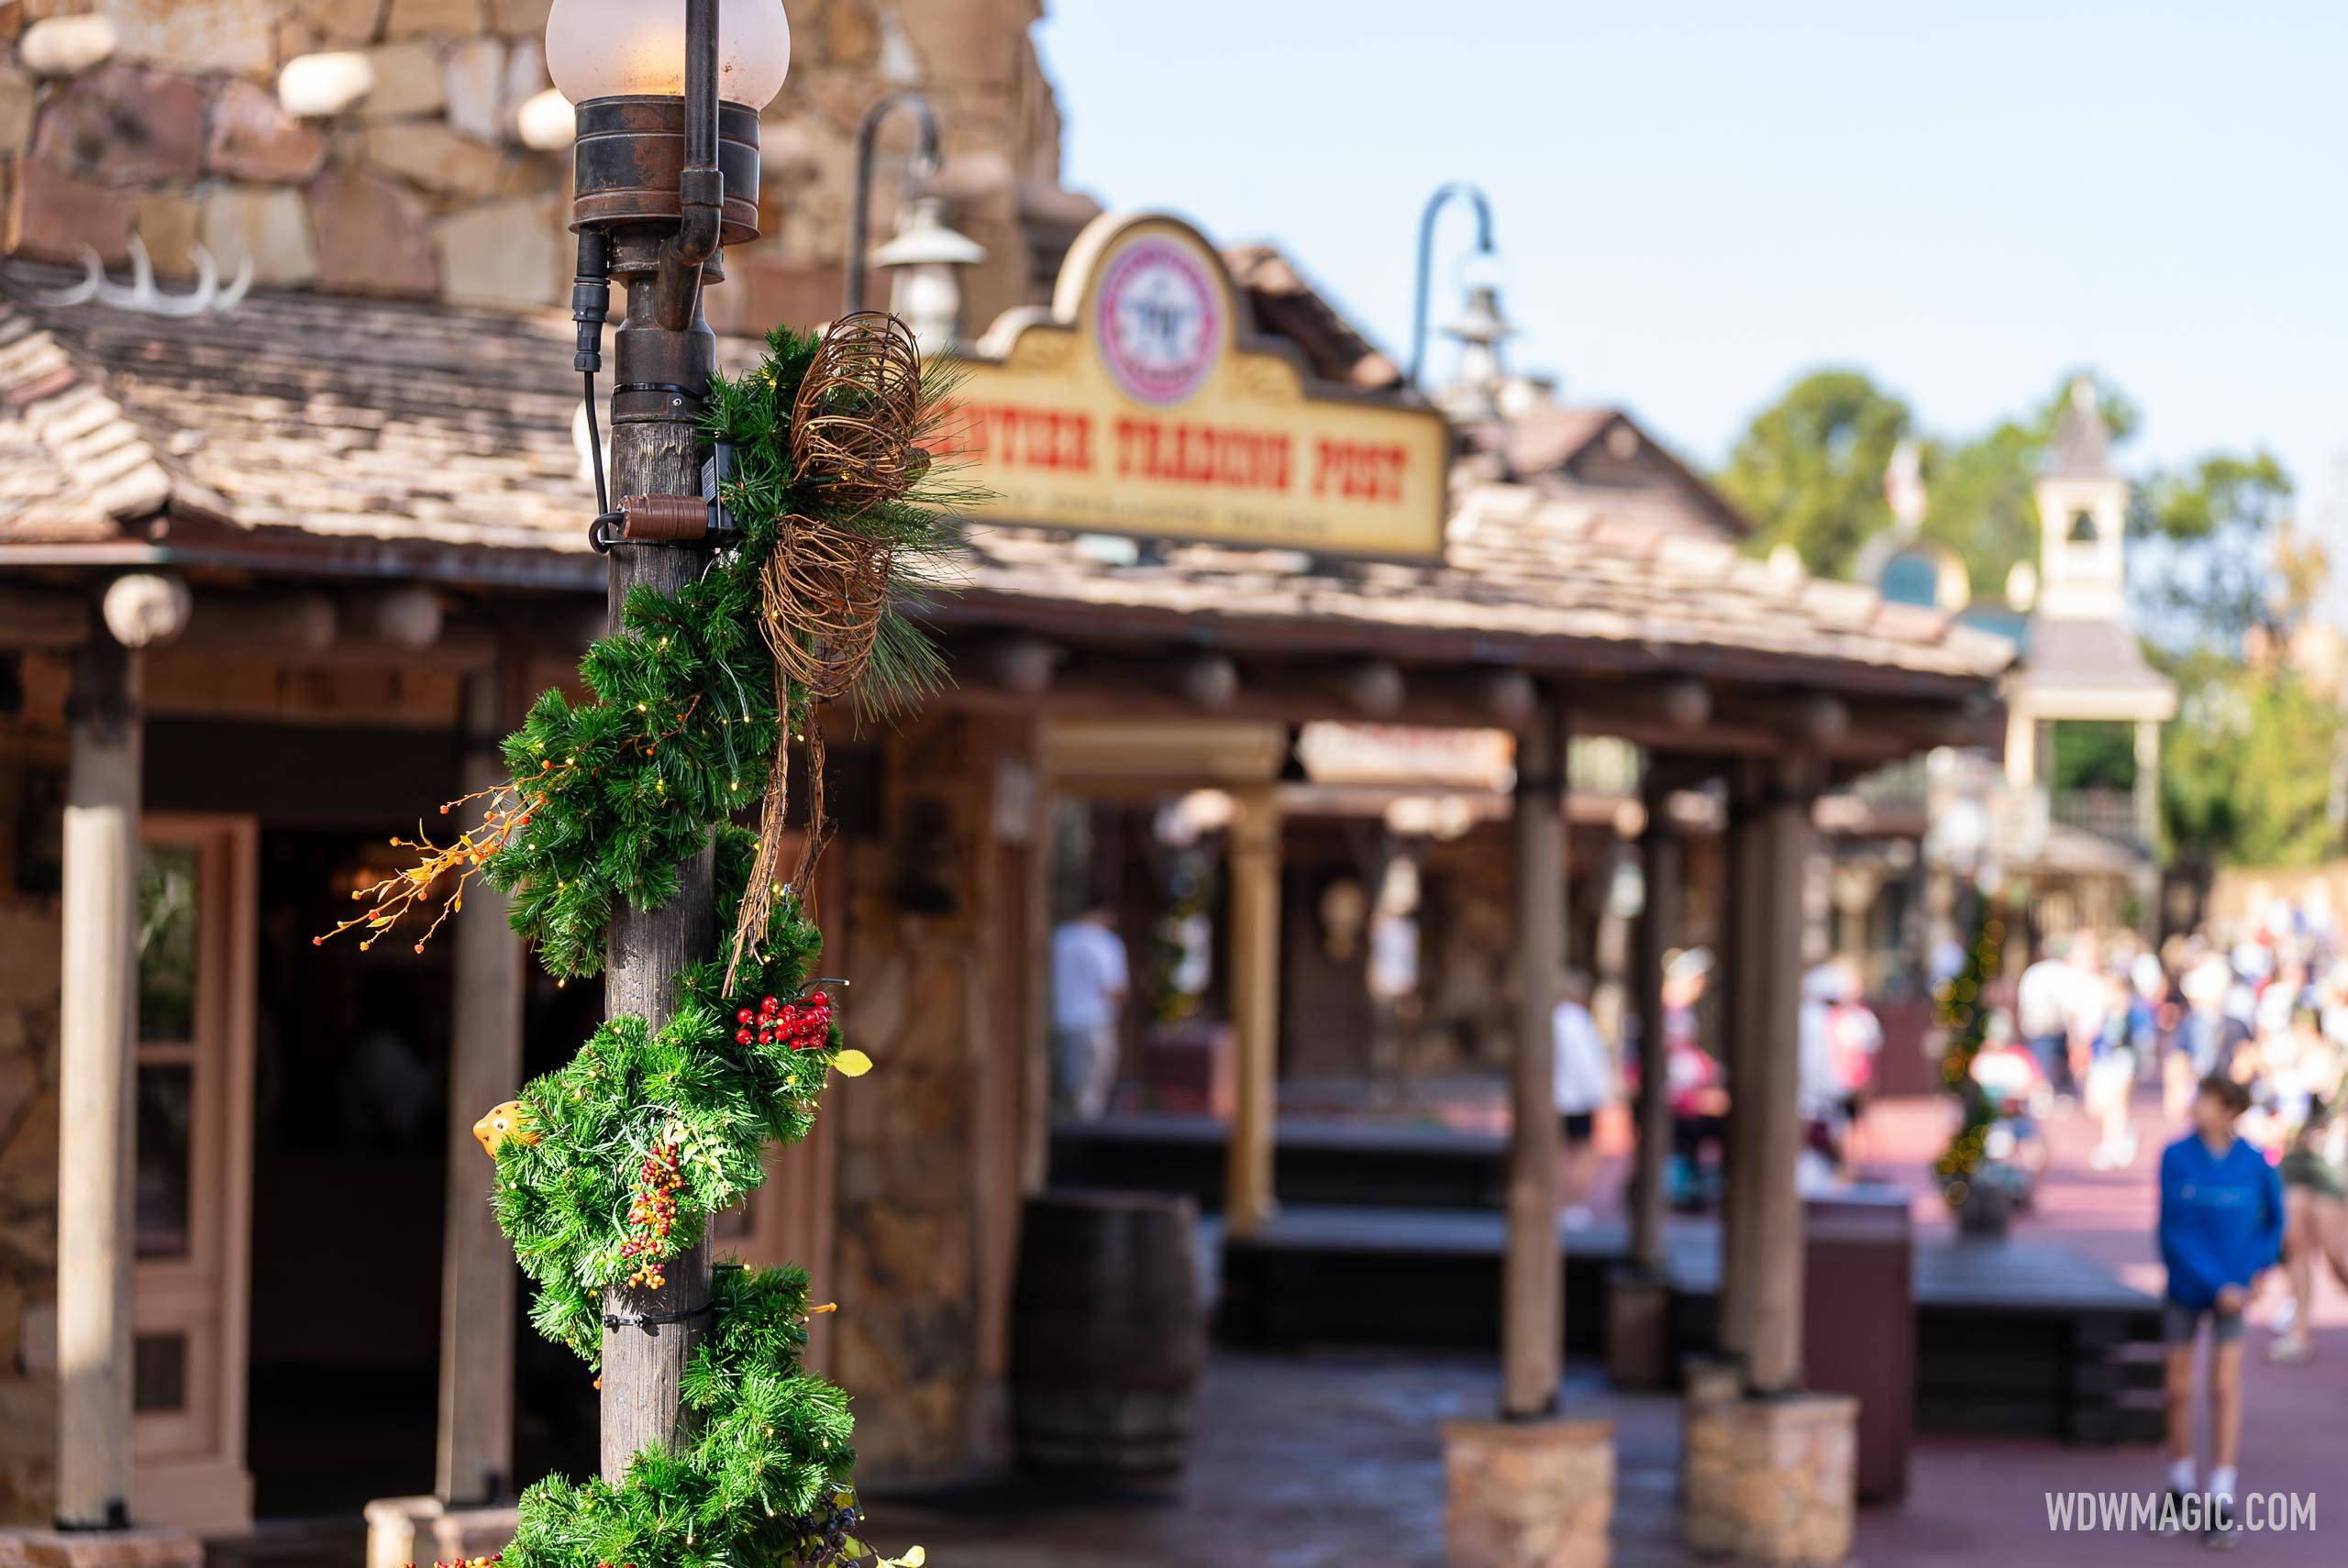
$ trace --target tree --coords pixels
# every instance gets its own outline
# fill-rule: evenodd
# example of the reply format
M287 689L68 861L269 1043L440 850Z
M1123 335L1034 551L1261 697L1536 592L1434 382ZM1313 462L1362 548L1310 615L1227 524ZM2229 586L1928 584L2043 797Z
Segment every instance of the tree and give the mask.
M2287 518L2295 484L2277 458L2263 448L2246 457L2221 454L2207 456L2179 473L2155 474L2138 487L2130 524L2132 535L2152 547L2137 550L2136 597L2158 644L2176 654L2203 644L2239 654L2254 628L2286 641L2304 621L2320 582L2320 551L2293 546Z
M1891 524L1882 480L1894 448L1912 423L1908 405L1856 370L1829 369L1810 371L1754 419L1718 480L1722 491L1756 523L1755 548L1790 544L1813 573L1845 575L1864 543Z

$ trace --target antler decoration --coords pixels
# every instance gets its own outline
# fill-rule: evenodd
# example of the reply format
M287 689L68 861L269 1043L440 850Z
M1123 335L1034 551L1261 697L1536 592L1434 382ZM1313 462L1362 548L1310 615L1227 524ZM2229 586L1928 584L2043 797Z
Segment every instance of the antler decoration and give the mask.
M823 799L825 745L817 705L847 697L863 682L880 639L892 580L892 554L885 529L864 531L856 523L876 507L903 500L929 471L930 458L918 439L936 420L914 337L903 322L886 313L868 312L845 316L829 328L797 393L791 418L793 471L820 488L847 521L823 522L798 513L784 519L776 547L762 568L760 626L773 656L778 711L789 714L793 687L804 701L811 782L807 837L787 889L809 910L813 874L829 835ZM772 900L781 893L791 734L777 742L749 888L739 911L727 978L756 955Z
M135 236L127 242L133 279L127 288L107 279L101 255L86 245L80 251L85 275L81 282L42 295L44 304L67 308L95 301L125 310L171 318L188 318L205 314L226 315L240 304L254 279L254 262L249 254L240 261L236 276L225 290L220 285L217 265L208 249L197 243L188 250L197 273L194 290L187 294L166 294L158 287L149 252L141 238Z

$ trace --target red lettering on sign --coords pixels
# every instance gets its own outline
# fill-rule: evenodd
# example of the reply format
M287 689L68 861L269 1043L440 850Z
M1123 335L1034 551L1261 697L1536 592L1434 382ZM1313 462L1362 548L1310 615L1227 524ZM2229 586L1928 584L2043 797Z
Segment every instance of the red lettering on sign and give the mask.
M1401 445L1323 439L1316 442L1312 493L1316 496L1383 502L1399 502L1402 500L1404 474L1408 461L1406 449Z

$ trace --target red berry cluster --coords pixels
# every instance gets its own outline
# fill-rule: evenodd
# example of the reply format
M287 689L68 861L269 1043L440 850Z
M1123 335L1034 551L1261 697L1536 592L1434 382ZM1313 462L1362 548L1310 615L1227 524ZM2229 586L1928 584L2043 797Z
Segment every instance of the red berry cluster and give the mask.
M815 989L793 1003L784 1004L772 995L764 997L755 1010L748 1006L738 1009L737 1042L741 1045L787 1043L794 1052L819 1048L828 1041L832 1017L832 1003L826 992Z
M620 1247L622 1258L638 1257L644 1260L627 1280L628 1286L659 1289L666 1284L663 1264L670 1252L669 1238L678 1214L677 1192L683 1185L678 1150L673 1142L656 1145L641 1162L628 1220L640 1232Z

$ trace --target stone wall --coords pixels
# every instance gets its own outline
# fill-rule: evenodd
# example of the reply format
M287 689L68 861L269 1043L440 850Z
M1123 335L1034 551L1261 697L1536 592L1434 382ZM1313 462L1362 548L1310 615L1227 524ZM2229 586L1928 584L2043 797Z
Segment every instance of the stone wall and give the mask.
M138 235L165 277L187 277L199 242L229 271L249 256L260 284L425 298L509 308L553 305L565 297L573 257L564 225L570 155L524 146L516 116L548 86L541 39L550 0L0 0L0 177L6 253L72 261L88 246L118 267ZM1033 270L1019 220L1028 193L1058 182L1058 113L1028 35L1040 0L791 0L795 54L788 85L764 119L763 242L729 259L732 286L713 293L711 315L722 330L762 331L779 319L818 320L837 309L856 125L869 105L890 91L919 90L940 112L958 219L991 253L969 281L971 329L1028 295ZM901 125L889 133L874 204L875 238L888 235L907 135ZM285 67L301 60L308 91L281 92ZM330 113L345 76L371 87Z
M1015 1117L996 1113L1026 1054L1002 1002L1025 953L1015 890L1006 887L1003 822L1021 803L1000 781L1025 755L1021 731L950 716L908 724L884 749L879 835L841 846L848 860L846 1027L878 1065L869 1077L836 1088L826 1102L838 1143L838 1226L834 1264L839 1306L831 1373L855 1397L860 1474L872 1481L953 1477L997 1451L1001 1320L986 1308L1006 1285L1017 1183Z
M52 1513L55 1409L54 1348L61 913L54 883L60 820L54 806L65 757L66 665L61 658L28 654L12 662L22 701L12 712L0 711L0 1522L47 1522Z

